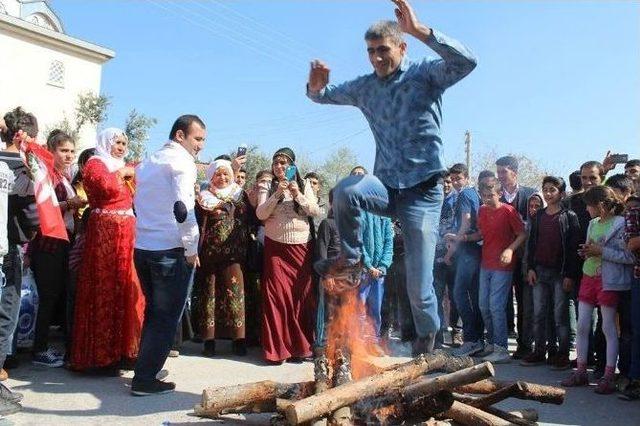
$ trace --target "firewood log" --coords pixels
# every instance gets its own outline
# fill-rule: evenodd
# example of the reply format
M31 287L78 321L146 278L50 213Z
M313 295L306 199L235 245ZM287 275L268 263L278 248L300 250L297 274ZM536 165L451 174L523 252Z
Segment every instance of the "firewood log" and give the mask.
M514 424L499 417L484 411L478 408L473 407L455 400L450 408L440 416L446 419L451 419L463 425L474 426L509 426Z
M279 383L271 381L258 382L217 388L208 388L203 391L201 404L195 406L194 411L197 416L206 417L216 417L224 413L236 412L240 406L252 411L264 412L272 407L275 412L277 398L297 399L311 395L315 386L314 382L288 383Z
M538 416L537 411L530 409L515 411L511 412L507 412L494 407L483 407L482 410L508 421L514 424L522 426L533 426L537 424Z
M342 407L349 406L358 400L378 396L392 389L404 386L427 372L442 369L449 363L452 357L442 352L438 352L432 355L420 356L413 361L375 375L370 376L335 387L320 394L314 395L292 403L285 410L286 416L290 424L296 425L316 419L327 415Z
M514 397L519 399L534 400L543 403L548 403L560 405L564 402L565 390L557 387L536 384L525 382L519 382L525 388ZM501 381L493 379L488 379L459 387L454 390L459 393L484 394L490 394L503 388L511 386L514 382L505 381Z

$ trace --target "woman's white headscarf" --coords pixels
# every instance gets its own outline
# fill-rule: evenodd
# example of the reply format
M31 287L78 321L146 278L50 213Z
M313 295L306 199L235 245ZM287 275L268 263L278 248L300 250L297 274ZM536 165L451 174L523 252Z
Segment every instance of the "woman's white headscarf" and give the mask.
M95 158L103 162L111 174L125 166L125 162L124 158L117 158L111 155L111 151L117 139L122 136L126 138L126 134L121 129L115 128L107 128L100 132L97 137L96 150L96 154L91 158Z
M232 182L225 188L219 189L212 186L207 190L201 192L201 204L207 208L212 208L216 206L221 202L232 200L238 202L244 190L235 183L233 171L230 160L219 159L212 162L207 170L205 175L209 183L218 169L223 168L228 170L232 178Z

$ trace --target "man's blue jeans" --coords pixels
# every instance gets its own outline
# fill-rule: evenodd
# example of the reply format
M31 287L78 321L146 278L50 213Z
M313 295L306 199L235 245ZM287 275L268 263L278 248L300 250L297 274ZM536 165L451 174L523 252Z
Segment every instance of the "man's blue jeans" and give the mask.
M146 300L145 316L143 325L140 349L135 369L134 382L148 382L153 381L165 362L173 343L179 321L186 305L191 275L193 268L187 264L183 248L176 248L167 250L151 251L135 249L134 258L136 268Z
M463 324L463 334L464 342L475 342L482 339L484 328L482 318L479 307L479 274L481 255L481 249L476 243L461 243L456 252L455 266L456 270L455 274L454 297L457 309Z
M505 308L509 294L509 290L511 286L512 271L505 271L486 269L481 267L479 279L479 305L485 327L487 331L488 339L488 343L496 345L504 348L508 348L508 337L506 309Z
M380 331L382 319L381 313L382 309L382 303L384 292L384 286L385 276L381 276L375 279L370 273L364 273L358 291L360 301L365 305L367 315L372 321L376 337L380 337Z
M368 211L378 215L398 218L402 228L405 250L405 263L409 278L405 281L417 335L423 339L439 332L440 324L437 309L437 300L433 286L433 267L443 192L441 184L430 185L425 183L406 189L394 189L386 187L380 180L370 174L363 176L350 176L340 181L334 190L333 209L336 223L341 240L342 255L354 265L361 259L363 246L362 239L361 211Z

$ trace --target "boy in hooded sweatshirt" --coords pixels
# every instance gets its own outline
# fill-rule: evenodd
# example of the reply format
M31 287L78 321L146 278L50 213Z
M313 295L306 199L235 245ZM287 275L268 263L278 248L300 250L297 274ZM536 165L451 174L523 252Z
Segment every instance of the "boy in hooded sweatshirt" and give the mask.
M529 366L545 363L547 342L550 338L546 332L549 300L552 304L556 333L558 340L558 352L554 357L552 353L547 361L555 369L569 369L569 296L579 272L579 265L577 252L580 241L580 227L578 219L574 212L563 207L561 201L565 195L566 185L562 177L546 176L543 180L542 190L547 206L543 209L538 210L530 225L529 237L527 247L527 282L533 287L535 351L522 361L522 365Z

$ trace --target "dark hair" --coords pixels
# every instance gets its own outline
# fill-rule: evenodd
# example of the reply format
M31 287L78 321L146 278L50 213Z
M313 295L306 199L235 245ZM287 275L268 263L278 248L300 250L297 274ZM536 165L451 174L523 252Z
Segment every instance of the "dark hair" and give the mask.
M442 172L442 177L443 179L451 177L450 176L450 172L448 170L444 170L446 171Z
M364 171L364 174L368 174L368 172L366 168L360 165L356 165L358 166L353 167L349 174L352 175L356 170L360 169Z
M509 156L504 156L497 159L495 163L497 167L498 166L505 167L511 170L516 173L518 172L519 163L517 158L513 156L507 155Z
M495 174L493 171L489 170L483 170L479 173L478 178L478 180L479 182L486 178L495 178Z
M7 127L6 135L7 139L6 142L8 146L13 144L13 139L20 129L30 137L35 138L38 133L38 123L36 117L32 114L25 111L20 107L18 107L13 110L5 114L3 118Z
M588 189L583 196L584 203L588 206L596 206L602 202L604 208L616 215L620 215L624 209L624 205L614 192L612 188L600 185Z
M575 191L579 191L581 188L582 190L581 172L582 171L578 170L573 172L569 175L569 184L572 190Z
M605 185L614 189L620 190L621 192L630 193L635 192L635 189L633 180L624 174L616 174L611 176L606 180Z
M598 173L602 178L604 177L606 173L605 173L603 165L599 162L597 161L587 161L580 166L580 172L582 172L582 169L588 168L586 169L594 168L594 167L598 169Z
M273 173L269 170L265 169L258 172L255 179L256 181L260 180L263 176L268 175L270 175L273 179Z
M238 173L242 172L246 174L247 172L245 168L243 167L241 167L238 171Z
M627 168L636 166L640 166L640 159L632 159L626 162L624 167L625 169Z
M81 169L87 162L91 157L95 155L95 148L89 148L82 151L78 157L78 161L77 161L79 168L72 182L72 185L76 185L78 183L82 181L82 173Z
M481 180L479 187L480 192L485 191L491 191L496 193L500 193L502 189L500 182L494 177L489 177L485 180Z
M466 177L468 178L468 169L466 165L462 163L457 163L453 165L448 170L449 174L462 174Z
M71 142L75 147L75 140L69 135L62 130L58 129L53 129L49 134L47 138L47 148L51 151L55 151L62 143L67 142Z
M204 129L206 128L204 122L196 115L187 114L182 116L178 117L174 123L171 129L169 137L170 140L175 140L176 135L178 130L181 130L186 136L189 132L189 129L192 123L194 122Z
M626 201L628 205L628 203L633 202L640 203L640 195L632 195L628 197Z
M563 178L554 176L545 176L542 181L542 186L543 186L547 183L549 183L559 190L561 192L565 192L566 190L566 184Z
M307 179L315 179L320 180L320 179L319 175L315 172L308 172L304 177L305 181Z
M220 155L214 159L214 161L221 160L232 161L231 157L228 155L226 154L222 154Z

